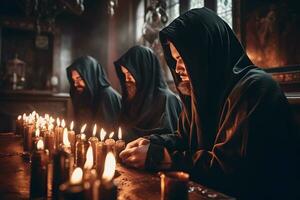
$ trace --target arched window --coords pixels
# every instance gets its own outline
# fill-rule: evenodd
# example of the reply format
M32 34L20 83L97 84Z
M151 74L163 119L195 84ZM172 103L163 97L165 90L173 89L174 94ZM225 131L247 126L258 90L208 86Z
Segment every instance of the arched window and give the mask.
M198 8L200 8L204 6L204 0L190 0L189 5L189 9Z
M232 27L232 0L217 0L217 13L221 18L227 22L230 27Z

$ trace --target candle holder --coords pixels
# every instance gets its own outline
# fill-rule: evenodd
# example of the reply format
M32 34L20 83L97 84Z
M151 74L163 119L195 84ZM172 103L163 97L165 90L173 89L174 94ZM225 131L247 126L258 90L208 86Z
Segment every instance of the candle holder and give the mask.
M188 200L188 190L189 174L180 171L177 171L173 172L160 172L161 184L161 200Z

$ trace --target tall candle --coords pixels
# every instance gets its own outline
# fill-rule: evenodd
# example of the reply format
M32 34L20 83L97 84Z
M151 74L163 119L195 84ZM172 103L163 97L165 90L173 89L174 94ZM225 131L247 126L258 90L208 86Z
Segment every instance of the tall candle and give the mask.
M65 121L66 120L62 119L61 124L61 128L59 132L59 143L61 144L63 141L63 131L65 127Z
M74 162L74 158L72 154L71 153L71 147L70 143L68 139L68 133L66 127L63 132L63 145L61 145L59 149L54 153L53 158L53 180L52 191L52 195L54 198L58 198L59 186L59 185L68 180L69 180L71 173L73 170Z
M29 153L32 148L32 140L34 129L34 125L30 119L29 120L28 124L26 124L24 134L24 138L23 142L24 142L23 146L24 150L25 153Z
M115 144L116 148L116 158L119 163L120 161L120 160L119 156L120 152L124 150L125 148L125 142L126 141L122 140L122 131L120 127L119 126L118 135L118 140L116 142L116 146Z
M73 131L74 126L74 122L72 121L70 125L70 129L68 133L69 141L70 141L72 154L75 154L75 149L76 137L74 129Z
M59 118L57 118L56 122L56 126L54 130L55 141L55 145L57 149L60 145L60 133L62 129L61 129L60 125L61 123Z
M51 123L48 127L48 130L44 133L45 149L48 149L50 158L52 158L55 148L55 139L53 130L53 126Z
M97 137L96 136L97 126L95 123L93 130L93 136L88 139L90 140L88 140L91 144L92 149L93 153L93 158L95 158L94 161L93 165L95 166L97 162L96 155L96 146L98 142L99 141Z
M23 116L19 115L16 121L16 129L15 134L18 135L23 135L22 131L23 121L22 117Z
M99 176L101 177L103 172L104 168L105 159L107 154L107 146L104 141L105 135L106 137L106 132L102 129L101 128L100 135L100 141L97 143L96 148L97 151L96 156L97 163L96 164L96 168Z
M81 200L85 199L85 192L83 182L83 172L81 168L77 167L74 171L71 176L70 181L66 182L60 186L61 199L68 200Z
M86 139L86 135L84 133L86 127L86 123L81 129L81 133L76 136L75 154L75 163L77 167L79 167L83 168L86 158L86 152L89 145L89 144Z
M47 198L47 184L48 164L49 158L48 154L46 150L44 150L44 144L42 140L39 140L37 144L37 151L33 152L31 160L32 160L31 167L30 191L30 198Z
M40 137L40 130L38 127L35 131L35 134L32 140L32 147L31 151L32 151L36 150L37 144L38 141L43 140L43 139L44 138Z

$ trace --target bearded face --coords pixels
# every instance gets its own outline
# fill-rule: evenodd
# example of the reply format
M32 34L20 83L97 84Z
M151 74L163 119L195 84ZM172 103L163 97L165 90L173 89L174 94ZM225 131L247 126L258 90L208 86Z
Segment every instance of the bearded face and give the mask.
M121 66L121 69L125 77L125 83L127 91L127 96L128 100L130 100L135 96L136 92L136 82L134 78L130 72L129 73L128 69L123 66Z

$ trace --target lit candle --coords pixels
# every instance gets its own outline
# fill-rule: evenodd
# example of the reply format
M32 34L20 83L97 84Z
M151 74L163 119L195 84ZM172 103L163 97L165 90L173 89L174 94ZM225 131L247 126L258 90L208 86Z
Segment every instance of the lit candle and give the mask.
M48 149L50 158L52 158L53 152L54 154L55 146L55 139L53 130L53 126L51 123L48 127L48 130L44 133L45 149Z
M29 116L27 119L27 121L25 127L24 134L24 138L23 142L24 142L23 146L25 154L29 154L30 150L31 152L32 146L32 138L34 130L34 127L33 120L32 116Z
M61 128L59 134L59 143L61 144L63 141L63 131L65 127L65 121L66 120L62 119L61 124Z
M68 139L68 132L66 128L65 128L63 132L63 145L60 146L58 150L54 153L53 158L53 180L52 191L52 195L55 199L58 198L59 186L59 185L68 180L69 180L71 173L73 170L74 162L74 158L72 154L71 153L71 147L70 143Z
M37 142L44 139L41 137L40 136L40 130L38 127L35 131L35 136L33 137L32 144L32 148L34 148L30 150L33 151L37 149L35 149L37 146Z
M15 134L17 135L21 135L22 137L23 133L22 132L23 120L21 115L19 115L16 121L16 129Z
M125 142L126 141L122 140L122 131L120 127L119 126L118 133L118 140L116 142L116 146L115 144L116 148L116 157L118 162L120 162L120 160L119 156L120 152L124 150L125 148Z
M75 145L76 141L75 143L76 137L74 129L73 131L74 126L74 122L72 121L70 125L70 129L68 133L70 134L68 134L69 138L69 142L70 140L72 154L75 154Z
M61 199L68 200L81 200L85 199L85 192L83 182L83 172L81 168L79 167L77 167L74 171L71 176L70 181L69 181L65 183L60 186Z
M81 128L80 135L79 133L76 137L75 154L75 163L77 167L79 167L83 168L86 158L86 152L89 145L89 144L86 139L86 134L85 136L84 132L86 128L86 124Z
M61 123L59 118L57 118L56 121L56 126L54 130L55 142L55 143L57 149L60 145L60 135L61 129L60 125Z
M97 160L96 164L96 168L99 176L101 177L103 172L104 168L105 159L107 154L107 146L104 142L104 139L106 135L106 132L101 127L100 136L100 140L97 144L97 148L96 159Z
M184 200L188 200L188 190L189 174L188 174L184 172L178 172L174 171L176 172L168 172L162 173L160 174L161 180L161 200L177 199Z
M33 152L31 160L32 160L31 167L30 196L31 199L38 198L47 198L47 184L48 164L49 158L47 150L44 150L44 144L42 140L37 141L37 151Z
M94 161L93 152L92 146L90 145L87 151L86 156L86 161L84 165L84 171L83 175L84 179L84 183L87 197L85 198L89 199L93 199L93 187L94 183L97 179L97 174L95 170L92 170L92 169L94 165Z
M105 140L105 143L108 147L108 151L112 151L115 155L115 140L113 139L114 133L115 132L111 132L108 139Z
M93 158L96 158L96 146L98 142L99 141L97 137L96 136L97 126L95 123L93 130L93 136L88 139L90 140L88 140L91 144L93 152ZM94 166L97 162L96 159L94 159Z
M24 134L25 128L27 117L25 113L24 113L22 117L22 123L21 130L21 134L23 137L24 140Z
M110 199L108 200L113 200L117 199L117 187L114 183L114 177L116 166L116 162L114 154L111 152L109 152L106 157L105 162L104 170L101 181L99 191L100 194L98 199L103 200Z

